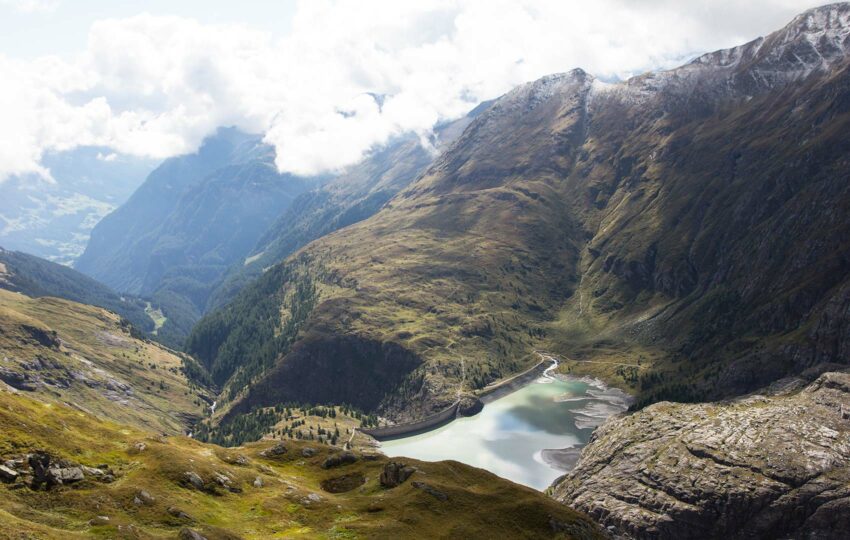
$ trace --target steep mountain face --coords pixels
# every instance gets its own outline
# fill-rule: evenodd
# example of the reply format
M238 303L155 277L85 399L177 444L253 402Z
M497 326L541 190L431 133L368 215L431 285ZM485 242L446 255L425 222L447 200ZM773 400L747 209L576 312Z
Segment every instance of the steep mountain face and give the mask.
M248 258L242 264L236 263L212 293L207 308L212 309L223 306L248 283L259 276L263 270L277 263L315 239L372 216L390 199L422 173L433 160L435 152L445 149L458 137L473 118L489 104L485 103L476 108L465 117L438 127L431 142L433 152L426 149L417 135L411 134L405 135L378 150L319 188L298 196L279 218L262 236Z
M297 195L309 189L314 181L277 173L273 160L273 149L263 144L260 137L241 133L234 129L220 129L216 135L206 140L197 153L170 159L157 168L126 204L102 220L94 229L88 247L76 264L77 269L120 291L149 297L164 313L166 320L157 338L171 345L178 345L204 310L210 290L233 263L242 261L256 241Z
M146 305L140 299L127 296L120 296L108 287L66 266L51 262L25 253L8 251L0 247L0 288L32 297L51 296L100 307L114 312L126 319L140 331L149 332L154 331L154 322L145 311Z
M99 220L125 202L157 164L153 160L115 154L106 148L83 147L69 151L47 153L42 160L43 166L51 172L52 182L35 175L15 176L2 181L3 196L0 200L0 244L10 249L24 251L63 264L72 264L84 250L92 229Z
M160 433L182 434L204 415L209 399L208 394L191 381L187 374L197 379L200 371L196 363L139 337L128 324L117 315L99 308L57 298L31 298L0 289L0 389L9 392L26 394L47 404L61 404L101 418Z
M416 181L371 218L314 241L244 292L244 299L265 291L271 306L238 301L198 324L188 348L211 368L240 358L251 370L235 367L231 375L255 382L249 391L232 396L240 409L281 401L318 401L344 394L353 404L399 418L431 412L453 400L459 384L476 387L531 364L535 347L561 354L573 371L597 373L632 389L646 402L665 398L690 399L744 392L791 373L824 371L832 363L846 364L850 300L849 141L850 119L850 4L836 4L804 13L779 32L736 48L706 55L678 69L606 86L580 70L528 83L499 99L471 123L462 136ZM236 343L260 319L272 329L248 348ZM379 404L357 391L365 380L384 397ZM298 330L281 341L279 329L289 324L298 312ZM329 375L359 373L356 379Z
M608 526L636 538L801 538L844 539L850 521L850 374L828 372L803 389L791 381L769 394L755 395L725 403L693 404L658 403L625 418L611 420L594 433L592 441L582 452L578 467L554 483L554 498L586 513Z

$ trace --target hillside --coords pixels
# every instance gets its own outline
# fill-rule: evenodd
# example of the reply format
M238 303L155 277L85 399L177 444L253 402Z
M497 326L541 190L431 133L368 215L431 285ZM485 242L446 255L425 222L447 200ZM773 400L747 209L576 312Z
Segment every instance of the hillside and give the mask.
M615 85L603 84L581 70L547 77L514 90L493 103L428 170L373 217L317 240L265 274L229 306L199 322L187 346L222 382L238 411L282 401L325 402L339 400L398 419L436 410L453 400L463 371L464 385L475 388L532 364L535 348L561 355L566 370L596 373L640 395L640 405L662 399L693 400L745 392L792 373L816 373L847 362L847 300L850 272L848 167L850 119L850 4L837 4L804 13L780 31L735 48L708 54L672 71L643 75Z
M367 218L377 212L385 203L422 173L433 160L436 152L444 150L458 137L473 118L486 108L486 103L476 108L464 118L438 126L431 142L434 151L424 148L419 136L412 134L400 137L372 153L317 189L298 196L269 229L264 233L251 253L244 261L231 267L227 275L210 295L206 310L212 310L227 303L247 284L269 267L279 262L310 242L332 232Z
M176 538L196 540L290 538L482 538L497 535L503 538L603 538L601 532L588 518L533 490L457 462L427 463L404 459L410 477L402 479L384 456L346 453L307 443L266 441L228 450L184 437L168 437L104 421L60 405L53 406L0 389L0 464L0 494L0 538L68 539L73 538Z
M9 251L0 248L0 288L24 294L31 297L52 296L104 308L119 314L141 331L150 332L154 330L154 322L145 312L145 303L138 299L128 296L120 296L108 287L66 266L42 259L25 253Z
M27 394L45 402L48 406L61 405L106 419L161 433L182 434L206 414L209 399L207 392L189 380L185 372L198 369L197 365L153 343L139 338L132 328L115 314L102 309L52 297L30 298L21 294L0 289L0 388L22 395ZM195 372L195 379L202 378Z
M230 127L221 130L204 141L197 153L168 159L148 176L145 182L124 205L102 220L94 229L86 250L76 263L75 268L121 292L148 297L163 311L165 322L156 337L164 343L178 347L195 322L204 312L209 292L232 264L242 262L258 239L295 197L312 186L314 181L276 173L273 148L261 143L261 137L242 133Z

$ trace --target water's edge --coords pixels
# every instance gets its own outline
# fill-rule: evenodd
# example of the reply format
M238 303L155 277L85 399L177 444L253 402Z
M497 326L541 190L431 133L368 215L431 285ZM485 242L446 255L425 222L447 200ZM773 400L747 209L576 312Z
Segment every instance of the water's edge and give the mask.
M441 413L452 413L441 419L433 417L433 426L423 429L423 421L399 427L403 431L414 427L418 428L412 434L382 439L381 451L390 456L407 456L425 460L455 459L490 471L509 479L543 491L558 477L574 467L595 428L602 424L611 416L626 411L633 400L630 395L595 378L556 374L557 362L548 358L529 370L490 388L482 399L487 398L488 405L476 416L464 417L456 414L457 404Z

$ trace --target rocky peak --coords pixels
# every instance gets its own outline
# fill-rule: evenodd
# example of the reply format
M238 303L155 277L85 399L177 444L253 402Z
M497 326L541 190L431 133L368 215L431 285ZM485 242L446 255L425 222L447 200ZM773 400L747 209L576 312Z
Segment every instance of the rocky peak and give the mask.
M593 83L594 77L580 68L577 68L567 72L548 75L534 81L519 86L498 99L482 117L482 121L488 121L494 118L519 113L527 114L557 95L573 94L577 91L586 91Z
M768 76L772 73L783 73L786 79L794 79L804 77L816 70L827 70L846 59L850 48L850 2L824 6L806 11L793 19L788 25L764 39L748 44L754 53L753 62L748 66L755 76ZM752 43L760 43L756 48Z
M666 71L650 73L638 76L618 85L609 85L602 90L609 93L613 92L629 99L640 101L660 95L701 93L712 98L735 97L749 97L806 77L814 72L828 70L844 62L850 52L850 1L815 8L800 14L782 29L739 46L707 53L682 66Z

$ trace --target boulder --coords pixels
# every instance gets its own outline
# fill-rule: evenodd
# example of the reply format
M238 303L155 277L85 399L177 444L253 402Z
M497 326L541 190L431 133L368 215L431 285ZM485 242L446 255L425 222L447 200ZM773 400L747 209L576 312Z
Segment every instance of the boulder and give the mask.
M416 488L421 490L427 493L433 497L443 502L448 501L448 495L430 485L423 482L414 481L411 485Z
M137 454L145 451L147 447L146 443L140 441L133 444L128 450L128 454Z
M48 475L48 471L51 461L51 456L42 450L29 455L27 460L32 472L31 488L36 489L43 485L50 487L55 484L52 477Z
M167 507L167 513L173 517L180 519L191 520L192 518L186 513L180 509L173 506Z
M316 455L317 451L317 450L311 447L304 447L301 452L302 456L306 458L310 458Z
M391 461L386 463L380 476L380 484L386 488L393 488L405 482L416 470L415 468L407 466L403 463Z
M52 467L48 469L47 474L49 479L49 483L60 485L63 484L68 484L84 480L85 476L82 468L78 466L73 466L71 467Z
M102 526L110 524L110 518L107 516L96 516L88 521L89 526Z
M205 489L205 484L203 480L197 473L190 471L184 473L184 481L196 489L201 490Z
M310 493L304 498L302 502L306 505L310 505L312 503L322 502L322 497L319 495L315 493Z
M259 453L263 457L269 458L281 456L287 452L287 446L281 442Z
M0 481L7 483L13 483L17 480L19 476L18 472L4 465L0 465Z
M182 528L178 535L178 540L207 540L207 538L196 531L188 528Z
M257 476L254 480L252 485L256 488L260 488L264 487L264 482L262 478L263 477Z
M328 469L344 465L355 463L358 459L354 453L348 451L344 451L339 453L328 456L324 461L321 466L324 469Z
M135 495L133 501L135 505L141 505L150 506L155 503L155 499L150 493L145 490L138 490Z
M223 454L218 457L223 461L231 465L246 466L249 464L249 459L245 456L241 454Z
M229 488L232 482L232 480L226 475L218 472L214 474L214 480L221 486L225 488Z

